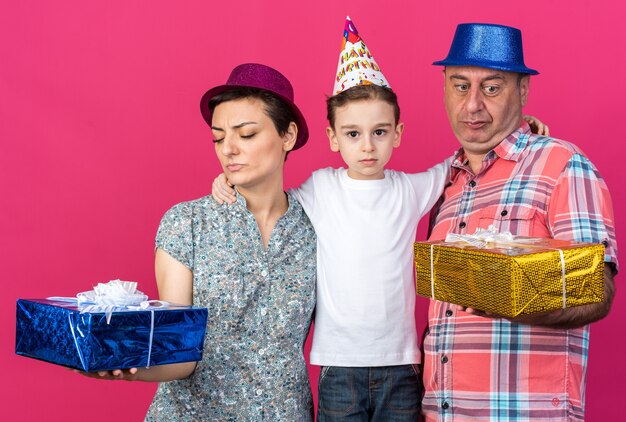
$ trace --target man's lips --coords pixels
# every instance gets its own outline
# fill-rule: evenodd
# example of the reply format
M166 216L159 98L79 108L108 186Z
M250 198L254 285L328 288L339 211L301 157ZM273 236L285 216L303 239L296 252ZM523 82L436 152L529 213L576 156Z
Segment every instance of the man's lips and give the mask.
M486 125L489 122L485 121L463 121L462 123L471 129L479 129Z

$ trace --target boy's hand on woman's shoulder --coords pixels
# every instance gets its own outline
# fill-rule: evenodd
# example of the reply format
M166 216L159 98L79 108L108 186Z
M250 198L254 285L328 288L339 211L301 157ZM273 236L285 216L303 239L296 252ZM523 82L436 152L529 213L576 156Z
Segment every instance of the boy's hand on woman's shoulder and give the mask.
M236 200L235 191L232 184L228 181L223 172L214 179L212 186L212 195L215 200L220 204L226 203L233 204Z

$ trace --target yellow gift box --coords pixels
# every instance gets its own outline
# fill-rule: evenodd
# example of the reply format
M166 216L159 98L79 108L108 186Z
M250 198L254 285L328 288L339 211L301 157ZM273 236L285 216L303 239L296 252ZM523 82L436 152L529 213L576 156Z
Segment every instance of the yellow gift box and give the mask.
M512 241L489 243L474 246L464 242L417 242L414 247L417 291L419 295L484 311L507 317L544 312L602 301L604 296L604 246L600 244L573 242L551 239L537 239L517 237Z

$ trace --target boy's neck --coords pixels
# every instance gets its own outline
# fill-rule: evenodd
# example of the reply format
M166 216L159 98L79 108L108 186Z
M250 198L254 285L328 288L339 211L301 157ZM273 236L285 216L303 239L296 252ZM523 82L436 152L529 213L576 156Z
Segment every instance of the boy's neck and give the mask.
M382 180L386 177L384 173L385 169L383 169L381 174L374 175L371 177L367 177L363 175L348 168L347 171L347 175L350 179L363 181L368 180L372 181L373 180Z

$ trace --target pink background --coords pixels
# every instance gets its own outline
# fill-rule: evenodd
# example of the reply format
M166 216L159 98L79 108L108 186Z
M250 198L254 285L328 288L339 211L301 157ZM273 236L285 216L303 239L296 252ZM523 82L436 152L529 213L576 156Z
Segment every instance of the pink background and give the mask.
M619 180L619 159L624 150L620 127L624 124L626 12L623 1L524 1L513 6L499 0L478 2L360 1L347 6L333 0L300 1L134 1L130 0L84 1L3 0L0 5L0 256L3 272L0 309L0 355L3 380L0 384L0 419L5 420L134 421L143 418L157 384L96 381L78 376L60 367L14 355L15 299L70 295L115 278L140 281L140 289L156 297L153 273L153 239L161 216L172 204L206 195L218 167L207 127L199 114L199 99L207 88L224 82L231 68L240 62L258 61L280 68L295 84L297 101L308 120L312 135L306 148L291 155L286 168L286 186L299 185L315 168L342 163L329 151L324 133L325 119L324 95L331 92L345 15L350 14L394 89L399 93L406 129L403 143L389 167L419 172L450 154L458 146L443 111L441 70L429 64L445 56L457 23L474 21L510 24L523 29L527 64L542 73L532 79L529 112L549 123L555 135L581 145L603 174L613 194L619 239L624 239L625 187ZM610 316L592 327L587 390L587 413L589 421L613 420L626 390L623 327L626 299L618 293ZM417 315L423 325L427 300L420 300ZM426 225L422 222L417 237L424 238Z

